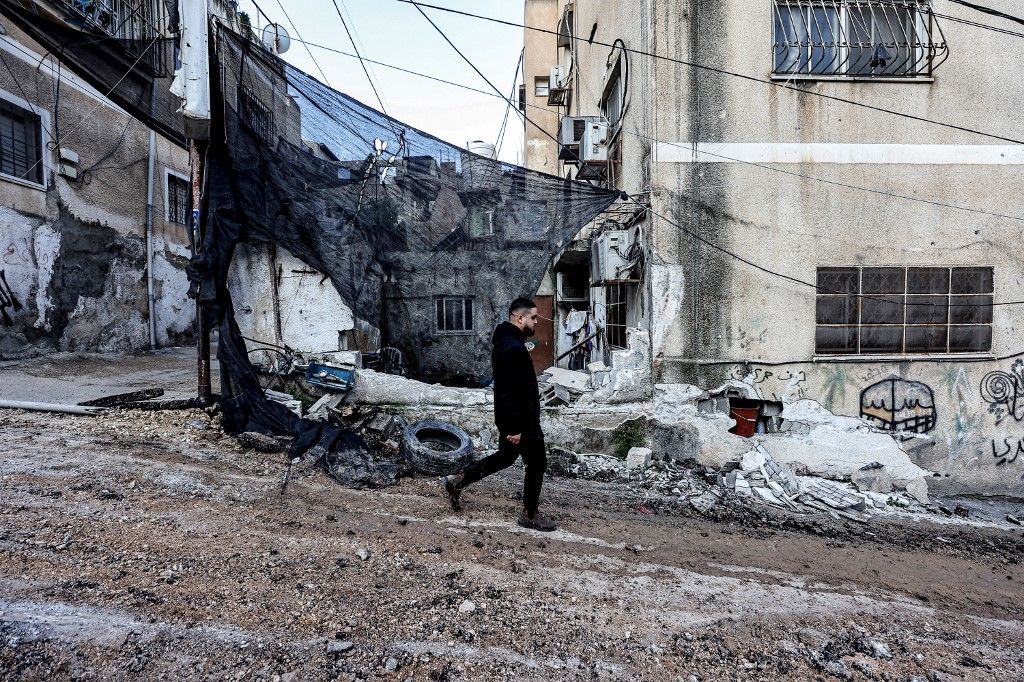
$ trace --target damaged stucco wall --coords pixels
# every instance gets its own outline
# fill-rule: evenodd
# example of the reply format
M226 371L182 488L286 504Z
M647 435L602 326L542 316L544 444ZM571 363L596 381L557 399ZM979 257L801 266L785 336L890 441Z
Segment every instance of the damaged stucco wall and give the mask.
M0 283L19 305L4 308L10 319L0 320L0 357L13 357L51 350L121 352L150 348L146 247L147 179L150 132L66 69L60 71L57 98L57 65L41 48L6 21L0 44L8 68L0 71L0 98L40 116L41 184L0 175L0 268L7 284ZM157 345L191 342L195 305L184 296L188 286L184 271L188 256L188 238L185 227L167 220L165 170L187 174L187 153L158 137L154 172L153 267ZM77 155L77 179L58 173L61 153Z

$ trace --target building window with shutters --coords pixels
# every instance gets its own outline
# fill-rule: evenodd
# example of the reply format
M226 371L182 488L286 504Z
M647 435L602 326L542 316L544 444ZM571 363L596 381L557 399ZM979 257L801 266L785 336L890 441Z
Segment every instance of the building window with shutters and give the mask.
M901 355L988 352L992 349L993 273L992 267L902 267L898 266L854 267L823 267L817 269L816 353L823 355Z
M435 300L436 312L436 332L443 334L464 334L473 332L473 299L469 297L440 297Z
M44 165L42 135L43 122L40 115L14 102L0 97L0 175L40 186L44 186Z

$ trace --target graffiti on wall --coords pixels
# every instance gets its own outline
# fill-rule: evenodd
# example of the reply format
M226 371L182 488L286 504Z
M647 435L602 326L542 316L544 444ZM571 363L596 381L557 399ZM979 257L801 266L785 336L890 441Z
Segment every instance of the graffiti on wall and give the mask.
M933 429L936 423L936 412L933 391L928 385L920 382L910 381L897 377L891 377L866 388L862 391L860 401L860 416L878 427L894 433L899 432L925 433Z
M995 416L997 427L1009 418L1019 422L1024 420L1024 360L1018 359L1013 364L1009 371L996 370L985 375L981 382L980 389L982 399L989 405L988 411Z
M16 298L6 278L6 274L4 270L0 270L0 317L4 326L13 326L14 322L7 310L9 308L16 312L21 310L23 306Z
M996 467L1015 462L1020 454L1024 454L1024 437L1020 438L1012 438L992 439L991 444L992 454L996 461Z

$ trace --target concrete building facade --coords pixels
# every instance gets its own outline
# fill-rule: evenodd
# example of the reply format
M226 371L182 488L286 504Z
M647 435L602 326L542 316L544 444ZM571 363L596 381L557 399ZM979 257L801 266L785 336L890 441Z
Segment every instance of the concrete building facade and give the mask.
M190 256L188 233L188 159L185 151L152 132L66 68L10 22L0 19L0 160L0 307L0 358L51 350L121 352L190 342L196 307L187 297L188 283L183 272ZM146 275L152 276L152 298ZM151 222L146 220L151 202Z
M565 74L554 136L568 117L595 117L608 125L608 164L593 164L598 181L626 192L650 210L635 213L629 206L595 225L578 251L591 254L598 233L625 229L641 253L621 282L590 267L590 300L557 306L564 312L581 306L604 335L590 346L587 361L601 360L623 340L606 330L623 323L650 331L653 384L694 384L706 390L742 382L764 416L797 399L813 399L837 415L858 417L897 439L917 464L933 472L938 490L1021 496L1024 491L1024 359L1020 359L1024 265L1019 255L1024 201L1013 188L1022 161L1020 126L1011 114L1024 88L1005 58L1019 48L1013 36L933 16L968 12L948 2L854 2L575 1L526 0L526 17L544 17L546 34L526 29L526 116L551 122L548 105L530 102L530 84L556 66ZM550 152L534 133L527 134L527 164L547 165ZM575 177L588 165L563 152L557 174ZM966 16L1005 29L999 18Z

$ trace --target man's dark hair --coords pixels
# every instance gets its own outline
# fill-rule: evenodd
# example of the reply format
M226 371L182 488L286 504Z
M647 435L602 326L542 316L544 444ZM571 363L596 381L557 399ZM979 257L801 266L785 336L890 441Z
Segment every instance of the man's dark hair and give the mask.
M519 297L512 302L509 308L509 318L510 318L519 313L531 310L537 307L535 303L531 299L523 297Z

